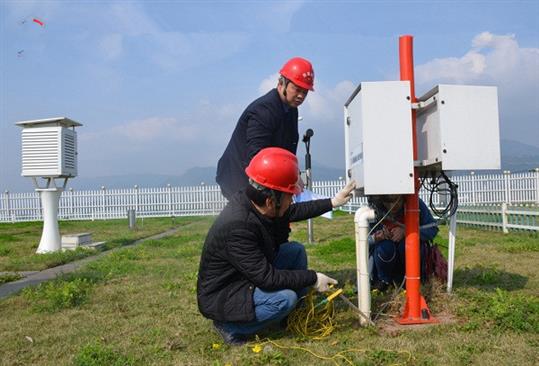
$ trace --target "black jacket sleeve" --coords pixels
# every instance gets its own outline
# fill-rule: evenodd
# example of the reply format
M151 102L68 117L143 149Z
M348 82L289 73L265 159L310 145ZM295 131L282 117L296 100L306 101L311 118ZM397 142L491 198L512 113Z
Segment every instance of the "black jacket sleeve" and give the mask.
M293 222L307 219L319 216L327 212L332 210L332 206L331 199L322 199L310 201L297 203L291 205L288 211L289 221Z

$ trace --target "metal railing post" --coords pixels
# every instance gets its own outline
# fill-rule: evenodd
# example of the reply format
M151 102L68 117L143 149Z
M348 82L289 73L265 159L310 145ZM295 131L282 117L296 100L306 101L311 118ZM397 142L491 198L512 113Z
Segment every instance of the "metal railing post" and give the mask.
M538 206L539 204L539 168L535 168L534 170L535 176L535 202Z
M476 200L475 180L475 172L473 171L471 172L470 172L471 190L471 192L472 204L475 205L477 201Z
M139 196L138 185L134 185L135 199L135 209L137 213L139 210Z
M69 194L70 216L69 218L73 219L74 217L74 196L73 189L71 186L69 189Z
M205 191L206 193L205 186L205 182L201 182L200 184L201 188L202 198L202 213L205 214L206 214L206 196Z
M503 233L508 233L508 229L507 226L508 222L507 211L507 203L503 202L501 206L502 222L502 229Z
M105 214L105 190L106 190L105 186L101 186L101 218L104 219L106 215Z
M510 176L511 172L509 171L505 171L503 172L504 186L504 196L505 194L504 201L506 203L511 203L510 190Z
M170 184L167 184L167 190L168 208L169 214L172 218L173 215L172 206L172 189Z
M7 189L4 193L5 204L7 216L11 221L13 224L15 221L15 216L12 212L11 206L11 202L10 193Z
M92 190L92 195L90 196L88 201L90 202L91 210L91 221L94 221L95 219L96 203L95 205L94 199L94 195Z

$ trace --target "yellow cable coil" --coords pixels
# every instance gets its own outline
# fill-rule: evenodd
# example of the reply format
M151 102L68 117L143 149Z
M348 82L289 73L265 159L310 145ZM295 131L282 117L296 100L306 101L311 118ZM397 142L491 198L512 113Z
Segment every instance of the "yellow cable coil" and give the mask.
M332 300L342 292L341 288L315 305L315 294L314 290L310 290L308 294L303 299L303 303L290 313L288 317L287 329L297 335L314 339L321 339L331 334L335 328L335 312Z
M315 304L316 293L312 289L303 299L303 304L297 306L295 310L290 313L288 317L287 329L302 337L319 340L331 334L335 328L335 312L333 304L333 300L338 296L342 296L343 290L339 289L327 297ZM341 351L329 356L322 355L314 352L307 348L298 346L284 346L270 339L259 339L257 335L256 341L251 343L253 352L257 353L262 351L264 345L270 344L281 349L300 350L306 352L319 359L324 360L331 361L337 366L341 365L343 362L351 366L355 365L354 360L350 358L350 354L354 353L359 354L365 354L368 349L348 349ZM395 351L399 354L405 354L409 357L401 364L407 364L413 360L411 353L405 349L401 351ZM402 363L396 363L393 365L399 365Z

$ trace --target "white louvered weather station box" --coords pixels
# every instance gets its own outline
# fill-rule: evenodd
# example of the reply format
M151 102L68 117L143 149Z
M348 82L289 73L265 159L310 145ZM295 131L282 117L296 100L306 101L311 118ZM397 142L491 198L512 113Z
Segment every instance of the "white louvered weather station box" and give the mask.
M77 135L74 128L83 125L66 117L57 117L44 119L21 121L15 124L22 127L21 138L21 160L22 164L21 175L32 178L37 191L40 195L43 213L43 233L36 253L55 252L61 250L61 242L58 224L58 210L60 197L67 184L68 179L77 176ZM62 187L56 186L56 178L64 179ZM40 186L37 178L45 178L45 186Z
M81 124L68 118L62 117L24 121L15 123L23 128L21 135L22 139L22 171L21 175L27 177L35 177L68 178L77 176L77 135L74 127L82 126Z

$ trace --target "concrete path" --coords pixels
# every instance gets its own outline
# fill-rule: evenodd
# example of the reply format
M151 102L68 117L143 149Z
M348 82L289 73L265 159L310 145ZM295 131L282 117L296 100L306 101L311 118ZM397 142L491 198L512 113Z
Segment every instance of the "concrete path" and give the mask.
M69 273L74 271L88 263L118 250L131 246L133 246L148 240L160 239L172 235L181 229L179 227L148 237L137 240L130 244L101 253L97 255L85 258L81 260L69 263L37 272L29 272L29 275L22 279L4 284L0 286L0 299L4 298L21 290L26 287L38 284L42 282L54 279L63 274ZM24 273L23 270L17 273Z

